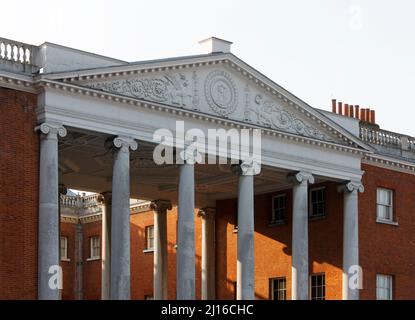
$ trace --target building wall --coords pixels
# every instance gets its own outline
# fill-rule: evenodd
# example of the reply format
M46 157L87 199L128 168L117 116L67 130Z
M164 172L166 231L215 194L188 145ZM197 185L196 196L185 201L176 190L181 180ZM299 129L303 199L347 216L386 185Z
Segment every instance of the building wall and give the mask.
M75 239L76 225L71 223L64 223L64 222L60 224L60 229L61 237L67 237L68 240L67 257L69 261L62 261L61 259L61 264L63 276L63 280L62 299L67 300L71 300L75 299L74 286L75 288L75 269L76 265L75 246Z
M0 87L0 192L0 299L37 299L37 259L38 203L39 149L39 135L33 131L36 124L35 108L37 104L36 95Z
M102 230L101 221L102 220L83 224L83 300L97 300L101 299L101 273L102 265L101 267L102 260L100 259L91 260L90 238L95 236L99 236L102 245L102 236L101 238Z
M255 215L254 253L255 257L255 299L269 299L270 295L269 288L269 278L286 277L287 292L287 299L291 299L291 257L292 243L291 239L292 221L292 190L284 190L283 191L256 196L254 201ZM319 273L324 272L326 276L326 299L341 299L341 272L342 250L342 196L337 192L335 183L329 182L312 187L326 186L326 217L318 220L309 220L309 237L310 273ZM236 295L234 291L236 278L237 244L237 234L235 228L235 218L237 210L237 199L217 201L216 230L216 248L217 260L216 265L217 299L234 299ZM287 196L287 223L280 225L270 226L272 206L272 197L285 192Z
M144 252L145 248L145 228L154 224L153 214L152 210L131 215L131 295L132 299L143 299L147 296L153 296L153 265L154 257L153 252ZM177 207L173 207L167 214L167 231L168 253L168 299L176 299L176 246L177 236L176 232L177 220ZM201 219L197 215L197 210L195 210L195 278L196 298L200 300L201 280Z
M361 299L376 299L376 273L394 275L393 299L415 299L415 281L415 194L415 176L369 165L363 163L362 168L365 172L362 180L365 187L365 192L359 196L359 231L360 263L363 269L363 289L360 294ZM376 223L376 187L382 187L394 190L394 213L398 226Z

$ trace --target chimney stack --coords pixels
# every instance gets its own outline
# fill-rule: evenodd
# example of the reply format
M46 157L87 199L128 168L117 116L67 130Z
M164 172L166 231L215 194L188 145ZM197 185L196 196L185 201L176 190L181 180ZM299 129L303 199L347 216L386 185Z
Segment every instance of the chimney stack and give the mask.
M370 108L362 108L361 109L359 105L354 105L346 103L344 104L336 99L332 99L332 112L341 115L361 120L362 121L367 122L372 124L376 124L375 115L375 110L371 110Z
M335 113L336 113L336 99L332 99L332 112Z
M359 105L355 105L355 118L358 119L359 119L360 109Z
M338 112L337 113L341 115L343 114L342 102L338 102Z

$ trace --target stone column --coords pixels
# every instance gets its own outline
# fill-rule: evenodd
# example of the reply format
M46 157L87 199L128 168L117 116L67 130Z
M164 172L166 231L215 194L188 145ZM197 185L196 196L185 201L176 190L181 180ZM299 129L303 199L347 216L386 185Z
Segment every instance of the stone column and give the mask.
M83 226L81 220L79 220L76 226L75 237L75 286L74 284L75 298L77 300L83 300Z
M99 199L101 206L102 217L102 221L101 252L101 271L102 269L101 278L101 300L110 300L110 278L111 256L111 219L112 193L108 191L102 193Z
M61 260L61 254L60 250L61 244L61 220L61 195L66 195L67 193L67 189L65 185L63 184L59 184L58 189L58 197L59 201L58 203L59 221L58 225L59 243L59 262L61 267L62 267ZM63 284L62 282L62 289L59 290L59 300L63 299L62 298Z
M60 221L59 212L58 175L58 135L62 137L66 136L67 131L63 126L56 124L44 123L34 129L40 131L41 135L40 140L40 157L39 180L39 209L38 240L38 299L45 300L58 300L60 295L59 290L62 277L59 258L59 254L60 250L59 245L59 225Z
M154 300L168 300L167 291L168 256L167 229L167 210L171 210L172 208L171 202L167 200L155 200L150 204L154 214L154 270L153 274L154 280L153 284L154 288Z
M238 220L237 243L237 300L252 300L255 298L254 283L254 175L258 174L261 169L259 163L252 161L243 161L240 165L232 166L233 170L239 173L238 196Z
M359 182L347 182L337 188L339 191L344 193L343 216L343 264L342 287L342 296L343 300L359 300L359 289L361 289L361 270L359 266L359 256L358 233L358 192L363 192L365 187Z
M297 172L289 175L289 179L294 183L293 190L293 210L292 233L292 300L309 300L309 291L308 287L309 281L309 268L308 245L308 183L314 183L314 178L310 173L304 172Z
M116 137L113 141L114 147L113 177L112 180L112 202L111 237L111 269L110 292L111 299L116 300L126 300L130 299L130 157L129 153L130 147L133 151L137 149L137 144L133 139L125 137Z
M178 239L176 267L177 277L176 281L177 289L177 300L195 300L195 241L194 218L195 197L194 180L194 158L185 151L181 153L184 164L180 164L179 171L178 198Z
M211 300L215 299L215 218L216 208L204 208L199 210L198 214L202 219L202 250L201 273L201 294L202 300Z

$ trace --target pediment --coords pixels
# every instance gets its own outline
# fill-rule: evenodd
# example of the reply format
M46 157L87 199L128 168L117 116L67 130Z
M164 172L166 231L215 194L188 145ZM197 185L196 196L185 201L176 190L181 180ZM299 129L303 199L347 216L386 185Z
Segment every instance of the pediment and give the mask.
M364 145L345 131L338 127L318 111L310 107L305 107L296 100L292 99L284 92L263 83L248 72L229 62L215 61L214 63L198 64L177 68L162 68L142 69L136 72L117 72L116 75L102 77L98 76L78 79L75 84L97 90L127 97L161 104L207 114L292 134L320 140L364 149Z

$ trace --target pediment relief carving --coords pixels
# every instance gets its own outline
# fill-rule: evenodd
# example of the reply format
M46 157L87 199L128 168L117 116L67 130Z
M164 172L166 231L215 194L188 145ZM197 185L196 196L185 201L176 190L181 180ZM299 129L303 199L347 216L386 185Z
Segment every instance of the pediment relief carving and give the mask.
M229 119L246 122L273 129L330 142L345 143L341 140L285 102L262 89L257 84L234 73L223 67L211 68L188 68L175 72L165 72L143 73L130 77L111 78L99 82L92 80L85 82L79 82L80 85L91 88L134 98L146 100L191 110L195 110Z

